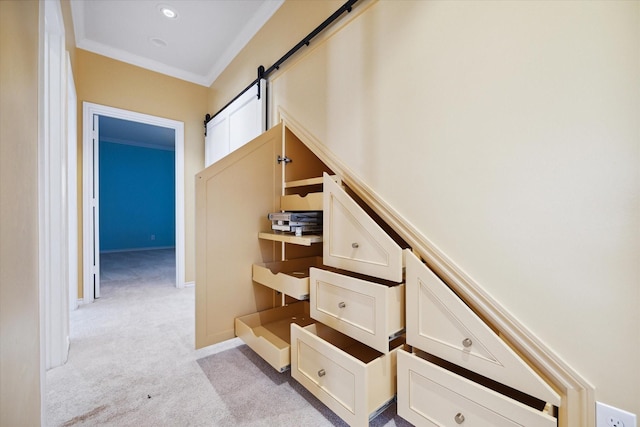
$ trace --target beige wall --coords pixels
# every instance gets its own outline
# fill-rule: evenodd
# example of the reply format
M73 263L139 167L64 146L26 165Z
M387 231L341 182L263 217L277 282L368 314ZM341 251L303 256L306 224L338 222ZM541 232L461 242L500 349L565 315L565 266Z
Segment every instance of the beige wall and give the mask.
M595 386L597 400L640 414L640 273L639 269L640 167L640 2L618 1L567 2L379 1L325 44L309 50L272 79L273 98L368 185L564 361ZM249 62L244 55L260 57L262 49L285 51L292 41L279 48L272 46L270 33L264 31L228 69L248 79L262 60ZM299 2L288 1L268 24L275 37L307 10ZM225 73L213 86L209 105L220 105L215 96L227 87L240 87Z
M257 69L261 65L267 69L341 6L344 2L340 0L306 1L293 0L287 0L215 81L210 88L208 103L208 112L213 115L218 111L253 81L257 78Z
M41 403L41 379L38 261L38 82L39 7L37 1L0 1L0 426L40 425Z
M207 104L208 88L137 67L80 49L76 49L76 73L75 78L79 104L78 156L82 157L82 102L89 102L184 122L185 162L185 281L195 281L195 226L194 222L195 192L195 174L204 167L204 133L203 122ZM78 294L82 295L82 290L80 285Z

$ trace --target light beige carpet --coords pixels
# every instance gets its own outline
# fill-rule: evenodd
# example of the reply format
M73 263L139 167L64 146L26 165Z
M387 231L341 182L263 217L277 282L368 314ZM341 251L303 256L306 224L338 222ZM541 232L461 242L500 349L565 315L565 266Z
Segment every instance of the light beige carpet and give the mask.
M71 343L68 363L48 371L46 377L47 426L341 426L346 425L313 396L292 379L289 372L278 373L236 338L204 349L194 350L194 288L176 289L174 283L173 250L104 254L101 258L103 283L101 298L92 304L82 305L70 314ZM375 426L405 426L410 425L396 415L393 405L370 423Z
M216 421L215 425L226 426L248 425L281 426L346 426L348 425L290 376L290 370L280 374L244 344L237 347L197 360L229 411L228 417ZM394 402L386 410L371 421L370 426L407 426L411 425L396 415L396 406Z

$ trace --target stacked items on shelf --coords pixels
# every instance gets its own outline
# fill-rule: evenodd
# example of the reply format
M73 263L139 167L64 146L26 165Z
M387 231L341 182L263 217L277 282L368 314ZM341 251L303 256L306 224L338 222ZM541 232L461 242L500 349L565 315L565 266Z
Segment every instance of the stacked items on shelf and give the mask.
M279 232L286 232L293 233L297 236L301 236L303 234L322 234L322 211L297 211L295 212L285 211L283 212L268 213L268 217L272 222L272 230Z

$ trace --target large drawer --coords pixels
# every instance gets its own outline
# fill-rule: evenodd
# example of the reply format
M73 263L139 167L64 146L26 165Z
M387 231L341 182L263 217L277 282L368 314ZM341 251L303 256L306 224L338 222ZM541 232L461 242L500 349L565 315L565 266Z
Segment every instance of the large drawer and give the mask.
M406 332L408 344L471 371L560 407L560 396L517 354L435 274L411 252L407 250L405 255L406 263L406 309L407 323Z
M389 351L389 341L404 332L404 306L405 288L404 284L389 286L317 268L310 268L310 313L311 317L385 354Z
M282 372L289 368L290 364L291 324L306 326L314 322L309 315L309 305L306 301L263 311L240 317L235 319L235 333L253 350L278 371Z
M459 425L469 427L507 427L518 426L555 427L558 420L543 412L539 411L466 379L403 350L399 350L397 355L398 395L397 400L398 414L416 426L454 426Z
M276 262L257 264L253 264L252 271L253 280L261 284L299 300L304 300L309 298L309 269L314 266L318 267L322 266L322 257L307 257L302 258Z
M403 253L401 248L387 233L381 226L377 223L330 177L325 173L323 183L323 210L323 257L325 265L402 283L403 263Z
M379 414L393 399L395 394L396 350L386 354L382 354L324 325L318 323L303 328L295 324L291 324L291 375L314 395L351 426L368 426L369 420Z

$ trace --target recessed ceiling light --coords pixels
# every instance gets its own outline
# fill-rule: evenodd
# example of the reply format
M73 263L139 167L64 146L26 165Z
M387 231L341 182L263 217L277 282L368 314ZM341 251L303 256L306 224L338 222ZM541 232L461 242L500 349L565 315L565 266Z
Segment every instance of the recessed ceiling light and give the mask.
M176 19L178 15L176 11L172 8L166 5L159 5L158 8L162 14L166 17L170 19Z
M165 47L169 44L167 42L162 39L155 37L149 39L153 44L159 47Z

